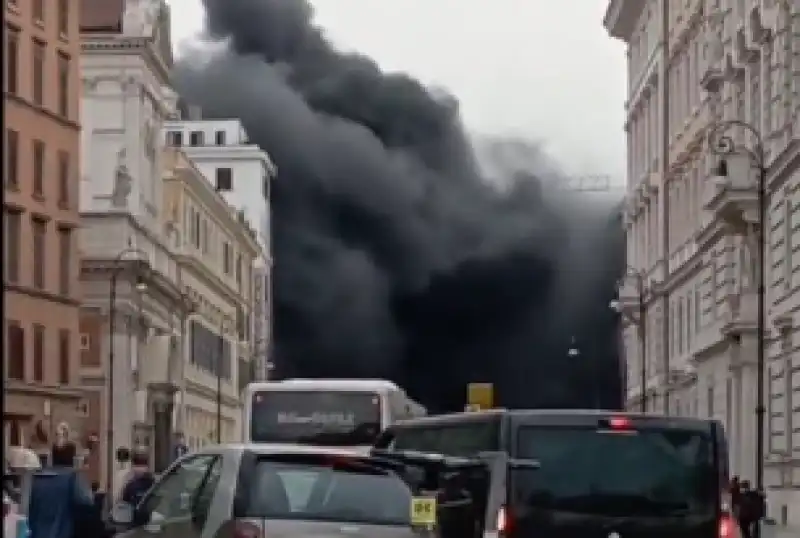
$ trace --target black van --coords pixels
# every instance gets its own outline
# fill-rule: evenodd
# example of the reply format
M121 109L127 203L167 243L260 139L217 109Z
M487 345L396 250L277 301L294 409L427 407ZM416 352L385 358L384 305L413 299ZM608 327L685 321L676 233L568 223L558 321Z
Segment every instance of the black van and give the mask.
M433 416L395 423L377 440L376 448L395 450L412 450L456 456L472 456L482 453L503 453L515 461L535 461L537 465L510 467L504 479L505 500L497 510L497 524L492 526L499 536L511 538L730 538L738 537L738 529L730 515L727 493L728 477L727 445L722 425L718 421L689 418L590 410L490 410L481 412Z

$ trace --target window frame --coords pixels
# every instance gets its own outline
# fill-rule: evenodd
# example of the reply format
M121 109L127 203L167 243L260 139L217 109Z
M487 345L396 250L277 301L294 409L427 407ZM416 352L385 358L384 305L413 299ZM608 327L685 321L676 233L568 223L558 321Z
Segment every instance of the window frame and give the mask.
M59 293L63 296L70 296L72 289L72 265L73 243L73 236L72 229L68 227L58 227L59 251Z
M71 65L72 60L69 55L59 50L57 57L58 66L57 105L57 112L62 118L70 118L70 99Z
M4 246L3 251L4 257L4 280L11 284L20 284L21 269L22 213L23 212L9 208L4 208ZM15 233L11 234L12 228L9 224L13 221L15 223L13 228Z
M165 524L192 519L194 505L199 494L207 480L210 473L217 461L222 459L222 455L217 453L203 453L187 456L170 468L142 499L135 510L148 518L156 512L163 516ZM171 486L179 472L187 469L187 464L202 459L208 460L203 475L194 487L194 491L189 491L190 499L189 507L169 514L157 509L164 504L165 498L158 498L159 494L167 487ZM186 491L186 484L180 484L176 491ZM158 504L151 507L150 503L155 499ZM175 499L166 499L167 506Z
M20 28L6 24L5 49L4 53L6 82L5 89L10 95L18 95L20 90L19 78L20 72Z
M230 167L218 167L215 171L215 187L217 191L224 192L228 192L233 191L233 169Z
M189 145L192 147L200 147L205 145L204 136L204 132L200 130L195 130L190 132L189 139Z
M31 99L33 104L40 107L44 105L45 93L45 77L46 51L47 45L42 40L35 38L32 41L32 52L31 61L32 65L31 74L32 79L31 94Z
M58 195L57 202L60 209L68 209L70 202L70 188L71 166L71 157L69 152L65 150L59 150L57 153L57 163Z
M40 384L45 383L45 373L46 367L45 363L46 347L46 328L43 324L35 323L32 327L32 355L33 374L32 379L34 383Z
M41 218L32 215L31 222L32 256L34 265L33 272L33 287L37 289L42 290L46 288L47 284L45 265L46 264L47 234L48 222Z
M32 194L37 197L44 198L44 191L46 167L46 145L43 139L33 139L31 142L31 152L32 168L31 172L32 186Z
M69 34L70 12L69 8L70 0L58 0L57 8L58 12L57 18L58 22L58 30L61 37L65 37Z
M25 338L25 330L20 321L16 320L8 319L5 324L6 337L4 347L6 375L8 379L22 382L26 381Z
M66 386L70 385L71 381L71 333L69 329L60 329L58 333L58 380L59 384Z

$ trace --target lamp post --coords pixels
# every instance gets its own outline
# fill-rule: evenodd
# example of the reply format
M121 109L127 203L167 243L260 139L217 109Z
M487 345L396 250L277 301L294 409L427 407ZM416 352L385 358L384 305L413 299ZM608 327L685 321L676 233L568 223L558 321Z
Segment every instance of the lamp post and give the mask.
M612 301L610 307L615 311L623 315L627 320L636 325L639 338L640 356L640 389L641 393L640 406L641 412L647 412L647 398L646 398L648 374L647 367L647 327L645 293L645 279L643 273L630 267L626 267L625 277L634 279L636 283L637 297L637 314L633 315L625 311L619 301Z
M591 370L590 374L592 378L591 391L592 389L592 403L595 409L599 409L602 407L601 402L601 390L594 361L591 361ZM567 351L567 356L573 359L580 357L581 353L574 336L572 335L569 349Z
M218 353L216 369L217 384L216 401L216 438L217 444L222 444L222 439L221 430L223 421L222 414L222 380L223 374L222 370L223 366L223 358L225 346L224 333L225 325L224 316L220 321L218 347Z
M726 157L743 154L747 156L752 167L757 173L757 253L757 331L756 395L755 418L756 422L755 483L759 491L763 491L764 473L764 429L766 408L764 391L765 373L765 342L766 246L766 220L767 208L766 181L768 169L763 138L758 128L742 120L728 120L716 124L711 130L708 136L710 152L722 158L717 172L721 176L728 176L728 170ZM752 135L754 140L752 148L736 142L727 132L734 127L740 128Z
M114 371L115 357L115 348L114 344L116 313L116 290L119 276L123 268L122 262L124 257L130 254L136 254L145 259L147 255L142 250L129 246L118 253L112 263L109 298L109 325L107 377L108 381L107 406L107 440L106 455L107 459L106 466L107 471L106 482L106 498L109 503L113 503L113 490L115 467L114 427L114 389L115 375ZM139 292L145 291L147 286L142 278L141 269L137 264L136 270L135 289Z

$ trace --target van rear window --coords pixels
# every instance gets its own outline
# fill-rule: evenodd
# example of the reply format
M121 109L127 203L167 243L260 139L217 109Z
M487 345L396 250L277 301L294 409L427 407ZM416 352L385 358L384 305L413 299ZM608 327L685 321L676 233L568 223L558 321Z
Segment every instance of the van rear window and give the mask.
M719 501L713 444L710 435L700 431L673 429L653 429L618 431L607 431L590 428L522 426L518 432L515 457L538 460L540 468L534 471L520 471L512 477L514 503L558 510L614 515L653 514L706 514L715 510Z
M472 456L480 452L500 450L500 422L495 416L488 420L473 420L456 423L434 423L422 425L398 427L395 432L392 446L393 450L415 450L425 452L439 453L452 456Z

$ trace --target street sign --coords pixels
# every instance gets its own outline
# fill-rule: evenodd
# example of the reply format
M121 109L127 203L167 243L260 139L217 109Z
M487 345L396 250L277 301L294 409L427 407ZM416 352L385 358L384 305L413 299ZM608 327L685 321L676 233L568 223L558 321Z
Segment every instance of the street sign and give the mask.
M484 409L490 409L494 407L493 384L489 383L469 383L467 389L467 403L471 408Z
M411 503L411 525L417 527L425 527L430 528L436 525L437 519L437 506L435 497L413 497Z

